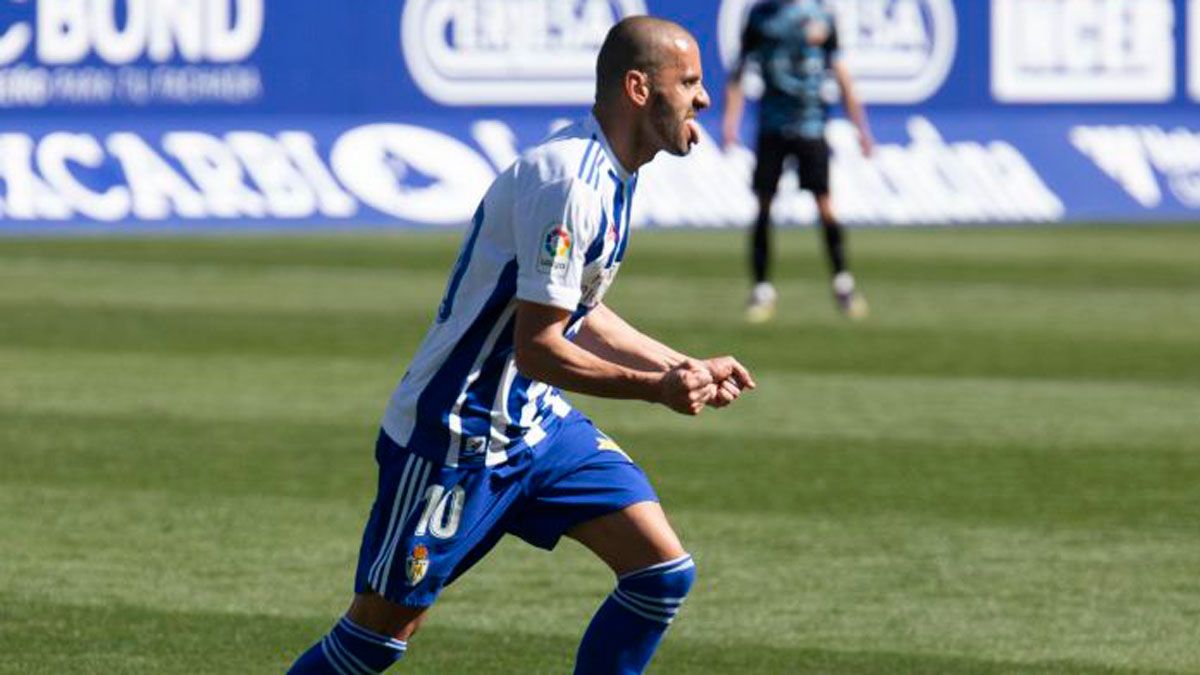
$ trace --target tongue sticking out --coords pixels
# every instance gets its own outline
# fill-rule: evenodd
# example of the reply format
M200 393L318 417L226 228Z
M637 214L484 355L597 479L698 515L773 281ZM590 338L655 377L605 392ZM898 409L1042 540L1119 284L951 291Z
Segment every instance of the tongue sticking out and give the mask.
M688 138L689 146L698 144L700 141L700 131L698 123L692 119L686 121L688 133Z

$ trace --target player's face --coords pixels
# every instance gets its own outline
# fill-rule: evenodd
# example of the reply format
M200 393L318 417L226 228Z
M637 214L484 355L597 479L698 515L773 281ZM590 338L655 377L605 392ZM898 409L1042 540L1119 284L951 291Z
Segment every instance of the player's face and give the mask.
M700 141L700 130L695 118L697 113L712 103L702 83L702 71L698 45L692 39L676 38L671 43L671 57L652 79L649 104L650 124L659 148L678 156L686 155L692 146Z

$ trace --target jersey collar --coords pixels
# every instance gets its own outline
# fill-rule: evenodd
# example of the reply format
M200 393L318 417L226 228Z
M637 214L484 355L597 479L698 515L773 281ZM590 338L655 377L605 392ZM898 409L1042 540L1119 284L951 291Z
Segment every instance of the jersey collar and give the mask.
M599 141L607 156L611 167L623 183L627 182L632 174L623 167L611 147L607 138L604 133L600 124L593 113L589 113L585 121L586 125Z

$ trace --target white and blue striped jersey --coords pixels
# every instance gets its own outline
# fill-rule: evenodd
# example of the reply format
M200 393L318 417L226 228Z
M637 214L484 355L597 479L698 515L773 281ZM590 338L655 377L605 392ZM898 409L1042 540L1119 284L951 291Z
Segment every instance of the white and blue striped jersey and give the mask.
M532 447L544 436L544 427L553 417L563 417L572 409L557 389L523 376L515 368L513 338L517 299L558 307L573 312L565 333L569 339L577 334L587 313L600 302L624 258L630 231L630 214L637 177L621 167L593 116L564 128L527 152L493 182L474 215L435 319L389 403L382 422L383 431L397 443L433 461L451 466L494 465L503 462L519 440Z

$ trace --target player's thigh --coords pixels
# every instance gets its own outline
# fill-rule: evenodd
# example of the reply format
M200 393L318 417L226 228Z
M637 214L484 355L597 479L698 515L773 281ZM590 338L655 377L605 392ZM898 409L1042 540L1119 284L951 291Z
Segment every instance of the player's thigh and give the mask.
M623 569L638 569L682 550L658 503L658 496L646 475L611 437L601 431L584 415L573 412L554 427L550 435L535 448L532 473L520 511L508 524L508 532L535 546L550 550L563 535L580 540L612 566Z
M520 497L520 477L527 469L528 462L517 459L497 467L449 467L425 459L382 436L377 453L380 466L379 491L364 531L355 580L355 615L363 617L373 626L384 625L389 635L420 620L421 610L432 605L445 587L488 552L504 532L504 519Z
M580 542L592 551L618 575L623 574L683 556L686 552L660 504L654 501L644 501L576 525L567 531L568 536Z
M782 175L784 164L789 153L787 141L781 134L770 132L760 133L756 145L756 163L752 180L752 189L759 198L761 206L764 199L768 204L776 193L779 180Z
M824 139L800 140L796 147L796 154L798 166L800 188L809 191L817 198L828 197L830 190L830 169L831 151Z

